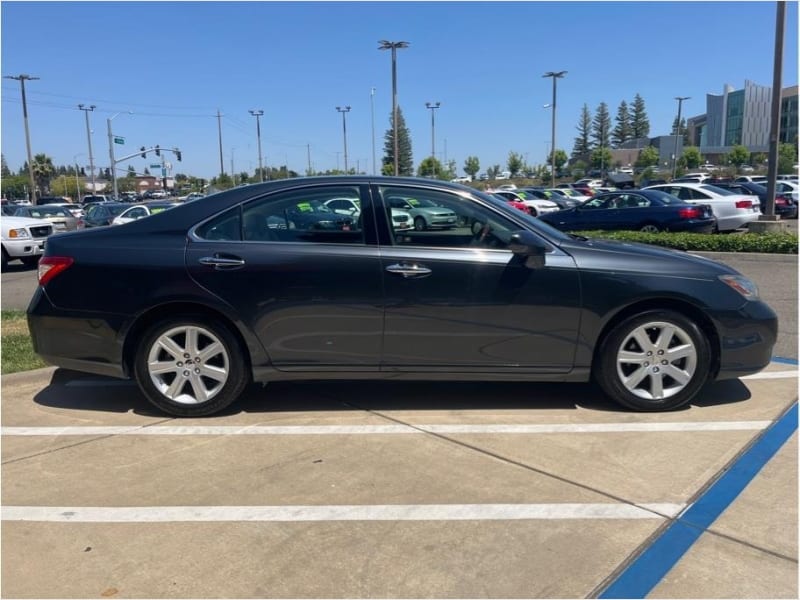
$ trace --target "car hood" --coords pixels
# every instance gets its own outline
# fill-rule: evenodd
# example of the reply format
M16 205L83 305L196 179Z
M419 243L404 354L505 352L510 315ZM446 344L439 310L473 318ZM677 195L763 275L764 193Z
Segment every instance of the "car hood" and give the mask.
M740 274L735 269L709 258L679 250L668 249L641 243L594 239L584 241L580 240L570 241L561 245L562 249L572 255L579 268L604 269L619 271L643 272L655 275L686 277L714 278L724 274Z
M13 228L28 227L38 227L44 225L50 225L49 221L42 219L37 219L26 217L3 216L1 220L2 224L2 230L4 233Z

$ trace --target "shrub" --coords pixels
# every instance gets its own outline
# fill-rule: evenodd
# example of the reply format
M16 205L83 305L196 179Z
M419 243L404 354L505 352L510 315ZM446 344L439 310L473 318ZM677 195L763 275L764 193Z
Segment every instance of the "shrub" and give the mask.
M785 254L798 254L798 236L790 233L764 234L743 233L725 234L671 233L666 232L656 233L647 233L635 231L585 231L574 233L587 237L642 243L689 251L726 252L743 252Z

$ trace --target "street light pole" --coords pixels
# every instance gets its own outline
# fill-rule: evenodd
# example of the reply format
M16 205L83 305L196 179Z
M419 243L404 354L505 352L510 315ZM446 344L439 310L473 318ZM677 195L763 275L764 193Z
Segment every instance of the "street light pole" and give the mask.
M121 114L126 111L116 112L112 117L107 119L107 127L109 143L110 169L112 179L114 200L116 200L118 195L118 188L116 175L114 151L114 141L111 124L112 120ZM127 114L133 114L133 111L127 111ZM97 192L93 189L93 193Z
M89 154L90 172L92 187L92 194L96 193L96 186L95 181L93 157L91 137L91 132L89 120L89 112L93 111L96 107L94 104L86 108L84 104L78 104L79 109L85 113L86 127L88 144Z
M41 78L35 77L25 74L21 74L17 76L5 76L4 78L17 80L20 81L24 123L28 163L28 167L30 184L30 200L32 205L36 205L37 203L35 182L32 163L32 157L28 121L27 105L26 101L25 84L25 80L37 80Z
M249 110L250 114L256 117L257 127L258 153L259 166L260 180L262 183L264 180L263 171L262 156L261 143L260 120L260 116L263 116L264 111L259 109L260 110Z
M79 172L77 160L77 157L84 154L81 153L73 155L73 161L75 168L75 177L77 197L77 201L80 205L81 201L81 198L79 180Z
M398 131L397 98L396 63L396 51L399 47L401 49L409 47L409 43L404 41L392 42L386 40L382 40L378 42L380 43L379 50L385 50L390 49L392 53L392 107L393 135L394 171L395 176L399 176L399 154Z
M337 105L336 110L342 114L343 131L344 151L344 164L345 174L349 173L348 172L348 161L347 146L346 123L346 114L351 110L351 106L347 106L341 107Z
M373 177L376 173L376 163L375 140L375 131L374 108L374 97L376 88L372 86L370 94L371 118L372 146L372 171Z
M435 122L434 115L436 109L440 108L441 103L437 101L436 103L426 102L426 108L431 109L431 126L432 148L431 156L432 158L432 164L431 162L434 178L436 174L435 163Z
M677 159L678 145L678 140L681 134L680 133L681 110L683 101L691 98L689 97L674 97L678 102L678 109L677 120L675 130L675 140L673 156L672 175L672 179L674 180L676 176Z
M555 187L555 178L556 174L555 165L556 137L556 117L557 79L562 78L568 71L551 72L544 73L543 77L552 77L552 101L551 106L552 110L551 133L551 187Z

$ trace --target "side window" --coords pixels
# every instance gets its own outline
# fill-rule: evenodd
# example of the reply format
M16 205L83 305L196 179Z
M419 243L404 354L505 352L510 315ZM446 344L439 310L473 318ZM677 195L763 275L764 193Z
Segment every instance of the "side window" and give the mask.
M511 234L520 228L499 214L475 202L457 195L444 192L414 188L380 186L379 192L384 205L395 245L421 247L470 248L488 248L503 249L507 247Z
M237 206L225 212L202 225L196 230L195 234L202 239L217 241L241 241L241 230L240 207Z
M354 186L311 186L280 193L244 204L242 210L242 238L246 241L261 241L364 244L364 237L361 215L359 189ZM344 205L348 208L339 212L331 205L333 200L338 205Z
M593 210L615 208L616 196L603 195L592 199L581 205L581 209L586 209Z
M689 198L696 200L708 200L709 196L703 192L693 189L687 190L690 194Z
M136 208L131 210L127 213L127 217L135 219L141 218L147 215L146 209L142 208Z

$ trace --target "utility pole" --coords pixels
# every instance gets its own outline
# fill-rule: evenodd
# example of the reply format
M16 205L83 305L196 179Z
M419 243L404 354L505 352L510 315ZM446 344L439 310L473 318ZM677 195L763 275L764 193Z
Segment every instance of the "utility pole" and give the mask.
M393 132L394 172L395 177L399 175L399 152L398 129L397 98L396 56L396 50L409 47L409 43L404 41L392 42L386 40L382 40L378 42L380 43L379 50L391 49L392 65L392 110Z
M543 77L552 77L552 103L551 140L551 150L550 154L551 162L551 187L555 187L556 170L555 165L556 137L556 106L557 90L556 92L557 79L562 78L568 71L552 72L544 73Z
M264 183L263 166L262 160L261 141L260 120L260 116L263 116L264 111L259 109L260 110L249 110L250 114L256 117L257 127L258 153L260 181Z
M376 173L376 163L375 140L375 131L374 108L374 97L376 88L372 86L370 94L371 116L372 144L372 171L373 177Z
M672 179L674 180L676 176L677 159L678 145L678 140L680 136L681 138L680 128L682 102L691 98L689 97L674 97L678 102L678 108L677 121L675 135L675 140L673 156L672 175Z
M86 108L84 104L79 104L78 106L80 110L84 112L85 116L88 145L89 154L90 172L92 187L92 194L96 194L96 187L94 171L93 154L92 147L90 123L89 122L89 112L93 111L96 107L94 104Z
M107 119L107 126L109 145L110 167L110 172L112 179L114 200L116 200L118 195L118 187L116 175L116 162L114 154L114 145L115 141L112 132L112 128L111 124L112 120L125 111L123 111L115 114L111 117ZM132 111L127 111L128 114L132 114Z
M25 130L28 164L28 168L30 184L30 200L32 205L37 205L36 187L32 164L32 157L28 121L27 105L26 101L25 84L25 80L37 80L41 78L35 77L25 74L21 74L17 76L6 76L3 78L18 80L21 85L21 94L23 109L24 126Z
M441 103L437 101L436 103L426 102L426 108L431 109L431 126L432 148L431 154L432 162L433 176L436 177L435 160L435 118L434 120L435 109L439 109Z
M307 161L308 165L307 172L309 176L312 175L311 155L310 150L310 144L307 144Z
M218 127L219 149L220 171L220 175L224 175L224 167L223 158L222 141L221 120L221 116L219 109L217 111Z
M773 80L771 112L771 121L768 152L767 201L764 214L759 216L759 220L770 221L777 221L775 214L775 198L778 170L780 122L781 110L781 100L782 72L785 20L785 1L777 3L773 74Z
M346 114L351 110L350 106L341 107L337 105L336 110L342 114L343 131L344 151L344 162L345 174L348 174L348 161L347 146L346 123Z

